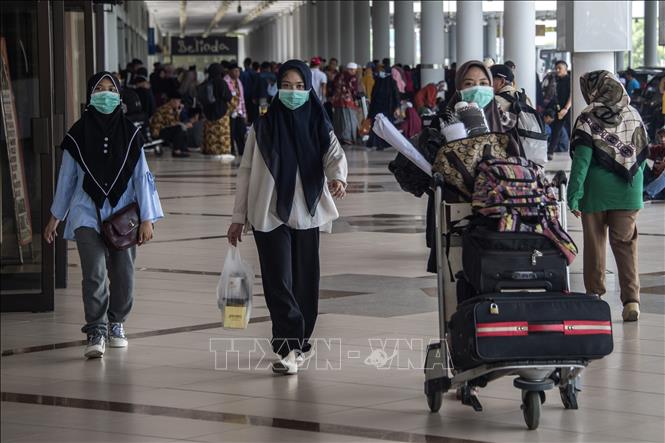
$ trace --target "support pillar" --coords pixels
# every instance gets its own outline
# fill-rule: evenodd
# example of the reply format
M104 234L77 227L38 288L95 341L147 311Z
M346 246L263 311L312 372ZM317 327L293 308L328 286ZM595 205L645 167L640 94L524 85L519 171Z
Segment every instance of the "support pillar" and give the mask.
M308 31L309 51L307 55L310 58L314 56L319 55L318 40L319 39L318 32L318 26L317 9L316 5L310 2L308 5L308 18L309 22Z
M456 24L450 24L447 34L449 38L448 43L448 56L451 65L457 62L457 39Z
M357 0L353 2L354 25L355 30L354 37L354 54L356 63L362 64L363 65L371 60L370 47L370 30L371 26L370 19L370 9L368 0Z
M328 51L327 58L336 58L339 60L341 56L341 40L340 33L341 35L340 16L340 0L331 0L325 2L327 7L327 13L328 27L327 31L328 37Z
M535 100L536 55L535 46L535 1L530 1L504 2L504 61L512 60L516 66L515 83L524 89L529 97Z
M625 70L624 56L625 52L623 51L617 51L614 53L615 57L615 67L614 72L617 72Z
M312 52L311 45L312 45L311 32L312 23L309 19L310 15L311 3L307 2L299 9L300 13L299 17L300 29L299 33L300 43L300 57L304 60L309 60L313 51Z
M297 59L303 59L302 53L305 52L302 50L303 42L302 29L303 31L303 24L301 21L301 12L304 8L304 6L300 6L293 10L293 57Z
M287 13L285 17L286 17L287 43L287 53L285 59L292 59L296 58L295 49L295 33L297 25L295 21L295 15L292 13Z
M484 56L492 58L496 63L497 59L497 18L493 15L487 17L486 21L486 25L484 27Z
M328 30L327 9L326 2L319 1L315 4L317 24L316 34L317 48L317 55L327 59L329 58L328 41Z
M288 39L288 33L287 29L286 18L284 14L279 17L280 34L279 43L279 58L278 62L282 62L286 60L287 55Z
M444 42L441 31L444 27L443 2L439 0L437 1L431 1L421 2L421 32L420 36L421 40L421 88L429 83L436 83L444 79L444 72L443 68L444 56Z
M579 79L585 73L597 70L606 70L613 72L615 68L615 52L620 51L629 51L631 47L630 23L632 6L630 1L620 1L612 2L612 8L608 9L606 2L589 2L557 1L557 34L558 50L572 52L571 80L572 104L570 115L573 123L586 104L580 90ZM594 26L595 23L606 22L611 19L617 25L610 27ZM506 22L506 33L511 26Z
M644 66L652 67L658 65L658 57L657 53L658 39L658 1L654 0L644 0L644 21Z
M602 69L614 72L615 61L613 52L573 52L572 59L571 88L573 96L572 107L571 122L574 122L578 115L587 105L581 93L579 79L582 75L588 72Z
M385 0L376 0L372 2L371 13L372 39L372 58L380 61L384 58L390 58L390 19L389 2Z
M340 7L340 27L339 31L340 37L340 64L343 66L350 62L356 62L354 38L355 40L354 9L351 3L344 3L343 7Z
M394 24L395 46L395 63L399 63L412 66L415 64L415 24L413 6L413 1L408 0L394 1Z
M482 60L483 50L483 25L482 2L477 0L459 0L456 2L457 8L456 22L457 34L457 56L458 66L470 60ZM505 7L514 2L504 2L504 9Z

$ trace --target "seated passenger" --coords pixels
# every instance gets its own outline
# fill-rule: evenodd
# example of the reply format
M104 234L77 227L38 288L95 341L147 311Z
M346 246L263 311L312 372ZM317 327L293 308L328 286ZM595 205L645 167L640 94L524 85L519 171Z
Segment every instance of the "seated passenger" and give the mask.
M550 141L552 134L552 126L554 123L556 116L556 112L552 109L547 109L543 115L543 121L545 124L545 129L548 136L548 142ZM569 138L568 133L565 129L561 130L557 146L554 148L554 152L566 152L568 148L569 144Z
M173 149L172 153L173 157L188 157L187 146L187 129L192 127L191 123L184 123L180 121L180 114L183 108L180 94L176 91L171 91L168 96L169 100L165 104L158 108L154 115L150 119L150 124L151 134L154 139L160 138L170 144Z

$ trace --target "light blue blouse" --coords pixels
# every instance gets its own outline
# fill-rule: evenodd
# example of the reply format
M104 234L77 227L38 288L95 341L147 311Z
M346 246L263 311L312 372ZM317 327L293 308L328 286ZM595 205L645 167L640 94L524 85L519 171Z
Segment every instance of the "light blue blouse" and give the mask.
M51 209L51 214L60 220L67 219L63 238L74 241L74 231L80 227L90 227L99 232L99 225L94 202L83 189L84 172L80 166L66 150L63 156L57 184L57 189ZM100 212L102 220L109 218L115 212L134 202L138 203L140 210L140 218L142 222L148 220L153 222L164 217L154 178L150 171L143 151L141 151L140 157L135 167L132 177L129 181L126 189L115 208L110 207L109 199L105 200Z

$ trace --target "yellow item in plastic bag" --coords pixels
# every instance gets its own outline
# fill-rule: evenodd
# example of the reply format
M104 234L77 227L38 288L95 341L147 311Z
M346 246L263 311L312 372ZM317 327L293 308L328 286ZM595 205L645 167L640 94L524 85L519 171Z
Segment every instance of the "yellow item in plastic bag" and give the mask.
M247 306L231 306L227 305L224 310L223 315L223 328L245 329L247 326L246 318L246 314Z

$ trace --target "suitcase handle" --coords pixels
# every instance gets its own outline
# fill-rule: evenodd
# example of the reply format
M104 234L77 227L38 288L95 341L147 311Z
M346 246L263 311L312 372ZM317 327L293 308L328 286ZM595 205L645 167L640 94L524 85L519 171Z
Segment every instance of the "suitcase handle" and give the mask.
M515 280L511 281L500 281L496 284L495 289L496 291L501 292L502 290L513 289L543 289L547 291L552 291L552 285L550 281L544 280Z

